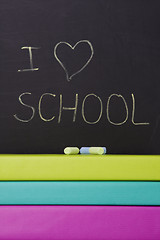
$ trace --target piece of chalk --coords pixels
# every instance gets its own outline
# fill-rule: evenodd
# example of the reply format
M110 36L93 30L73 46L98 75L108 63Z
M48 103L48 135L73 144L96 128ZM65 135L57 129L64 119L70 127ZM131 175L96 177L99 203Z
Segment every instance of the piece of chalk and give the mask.
M64 149L64 153L68 155L72 155L80 153L79 152L79 148L75 147L67 147Z
M89 153L92 154L96 154L100 155L104 154L104 149L101 147L90 147L89 149Z
M98 154L99 155L106 154L106 147L81 147L80 152L82 154Z

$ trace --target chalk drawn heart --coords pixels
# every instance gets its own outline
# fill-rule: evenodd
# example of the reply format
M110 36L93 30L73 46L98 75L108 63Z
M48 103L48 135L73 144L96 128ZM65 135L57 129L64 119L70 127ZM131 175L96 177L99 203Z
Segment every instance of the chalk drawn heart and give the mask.
M74 46L71 45L67 42L62 41L62 42L57 43L54 48L54 55L56 59L62 67L64 70L66 74L67 81L69 81L76 75L86 68L86 67L90 62L93 56L94 52L93 47L90 41L86 40L82 40L78 41ZM64 44L68 46L73 50L75 50L76 46L81 43L87 43L89 45L91 52L91 54L89 58L83 66L84 67L82 67L77 71L70 76L69 75L69 74L66 68L60 59L58 58L57 53L57 49L59 45Z

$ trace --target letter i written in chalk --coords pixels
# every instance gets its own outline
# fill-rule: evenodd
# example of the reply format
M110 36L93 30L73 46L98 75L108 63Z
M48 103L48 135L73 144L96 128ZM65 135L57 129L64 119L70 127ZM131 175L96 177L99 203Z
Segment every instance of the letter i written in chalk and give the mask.
M40 69L38 68L34 68L33 65L33 61L32 50L39 49L39 47L34 47L28 46L30 47L27 46L25 46L21 48L22 50L27 49L28 49L29 53L30 64L30 68L28 69L22 69L17 71L19 72L23 72L32 71L36 71Z

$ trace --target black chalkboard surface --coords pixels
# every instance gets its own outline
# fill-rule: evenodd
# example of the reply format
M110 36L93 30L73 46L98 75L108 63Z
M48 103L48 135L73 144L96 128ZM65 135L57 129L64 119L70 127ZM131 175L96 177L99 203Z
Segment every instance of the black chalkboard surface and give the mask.
M63 149L67 146L106 146L110 154L160 154L160 26L160 1L144 0L43 0L0 0L0 7L0 145L0 153L63 153Z

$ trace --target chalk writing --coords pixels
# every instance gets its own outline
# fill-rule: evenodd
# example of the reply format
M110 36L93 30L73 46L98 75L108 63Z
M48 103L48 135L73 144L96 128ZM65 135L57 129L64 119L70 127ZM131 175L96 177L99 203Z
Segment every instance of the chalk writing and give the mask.
M108 98L107 105L107 118L110 123L114 125L121 125L125 123L126 121L127 123L128 115L128 107L126 102L123 96L119 94L113 94ZM109 111L109 109L110 101L112 97L117 97L123 100L126 111L126 116L125 120L119 123L116 123L110 120Z
M41 110L41 103L44 96L48 95L54 97L56 97L56 95L51 93L46 93L42 94L42 96L40 98L38 107L39 111L40 118L44 121L48 122L53 120L55 117L54 115L53 117L49 119L45 119L42 115Z
M76 94L75 101L75 106L73 107L63 107L63 98L61 93L60 96L60 105L59 112L58 123L62 122L61 121L62 110L69 110L74 111L73 116L73 122L75 122L76 118L77 109L78 103L78 94Z
M106 110L107 115L107 119L110 124L118 126L125 124L128 121L129 117L129 112L127 102L124 97L120 94L113 93L108 97L107 102L102 100L99 96L93 93L91 93L86 95L82 101L81 111L82 117L85 123L90 124L97 124L100 120L102 116L103 112L103 106L106 102L106 106L107 112ZM124 121L120 122L115 122L111 121L110 116L110 110L111 106L110 102L113 97L117 97L117 99L122 100L124 104L126 115ZM89 121L86 119L86 115L87 109L85 111L85 105L86 101L89 97L93 97L99 101L100 105L100 109L99 114L96 121ZM79 95L77 92L75 95L75 99L74 106L72 107L64 107L63 104L63 96L61 93L59 96L59 112L57 123L60 124L62 120L62 113L64 110L67 111L73 111L73 117L72 122L76 121L77 110L78 112L80 107L79 107L78 103L79 99ZM33 119L35 115L35 109L34 107L24 103L24 101L22 101L22 96L27 95L31 95L31 93L27 92L23 93L19 96L19 101L24 107L29 108L32 110L32 114L30 118L26 119L20 119L15 113L14 118L17 120L21 122L27 123ZM53 115L53 117L49 119L44 118L42 115L42 99L46 96L57 97L57 94L49 93L45 93L40 96L38 106L38 112L41 120L48 122L53 121L56 117L57 116ZM135 98L133 92L131 95L133 101L132 108L132 113L131 120L132 124L137 126L140 125L147 125L150 124L146 122L142 123L136 123L134 122L135 108ZM94 108L91 103L91 107L94 109ZM95 111L97 111L96 107Z
M63 41L58 42L55 46L54 49L54 56L55 58L64 70L66 75L67 80L69 83L74 76L78 74L85 69L90 62L93 57L94 53L94 50L92 45L90 41L88 40L80 40L73 46L67 42ZM63 63L58 56L57 51L57 50L59 46L64 44L66 45L74 51L77 46L82 43L86 43L89 47L91 52L89 57L85 64L77 71L74 73L70 75L67 69L64 65ZM112 93L108 98L106 106L106 114L108 122L113 125L118 126L125 124L128 120L129 116L129 111L128 107L127 102L124 97L120 94ZM90 93L85 96L82 102L81 111L82 117L85 123L90 124L97 124L101 119L103 112L103 107L104 103L99 96L93 93ZM118 101L123 101L124 105L125 113L126 114L125 119L121 122L115 122L114 123L110 116L111 100L116 97ZM88 121L86 117L87 113L86 114L87 110L85 108L86 101L87 101L89 97L93 97L99 101L100 106L99 115L97 116L97 120L92 121ZM62 113L64 110L67 111L73 111L73 117L72 122L75 122L78 109L78 105L79 95L77 92L75 95L75 102L73 107L64 107L63 104L63 96L61 93L59 96L59 115L57 116L57 123L60 124L62 120ZM22 119L17 116L17 114L13 115L15 119L21 122L27 123L29 122L34 118L35 114L35 109L34 107L24 103L25 102L21 100L24 95L31 95L31 93L29 92L25 92L21 94L20 93L19 100L20 104L27 108L30 108L32 111L32 115L27 119ZM42 112L42 101L45 96L50 96L54 98L58 96L52 93L44 93L40 96L38 106L38 112L41 120L46 121L44 122L49 122L53 121L56 117L54 114L51 118L47 119L43 117ZM25 46L21 48L23 50L27 49L29 53L30 67L31 68L27 69L18 70L18 72L36 71L40 69L38 68L34 68L33 63L32 50L35 50L40 48L41 47L37 47ZM131 120L132 124L136 126L143 125L148 125L151 123L145 122L138 122L140 123L135 122L134 117L135 119L135 97L133 93L131 94L132 102L132 113Z
M54 48L54 55L56 59L62 67L64 70L66 74L67 81L69 81L76 75L86 68L86 67L90 62L93 56L94 52L93 47L90 41L86 40L82 40L78 41L74 46L71 46L69 43L65 42L61 42L57 43L55 47ZM73 50L75 49L78 44L80 44L81 43L87 43L89 45L91 52L91 54L88 60L87 61L83 66L83 67L78 70L78 71L74 73L70 76L69 75L68 71L62 62L57 55L57 50L58 46L62 44L66 44L68 46Z
M131 94L132 98L133 105L132 110L132 123L135 125L148 125L151 124L147 122L141 123L136 123L134 122L135 110L135 99L134 94Z
M99 96L96 95L92 93L90 94L88 94L84 99L82 105L82 116L85 122L89 124L95 124L99 122L101 118L103 110L103 105L102 101ZM86 99L90 96L93 96L99 100L100 104L100 111L99 116L97 120L92 122L86 120L85 113L84 114L85 110L84 112L85 107L85 103Z
M14 116L17 120L23 122L27 122L31 121L34 117L35 113L35 111L34 107L28 105L24 103L23 102L21 98L23 97L21 96L27 95L31 95L31 93L29 92L24 92L26 93L22 93L19 97L19 102L24 106L28 108L31 108L32 110L32 115L29 119L25 120L21 119L18 117L17 117L16 113Z
M32 49L39 49L39 47L34 47L28 46L30 47L25 46L21 48L22 50L27 49L28 49L29 53L30 65L30 67L31 68L27 69L18 70L18 72L24 72L31 71L35 71L39 70L39 68L35 68L34 69L33 64Z

